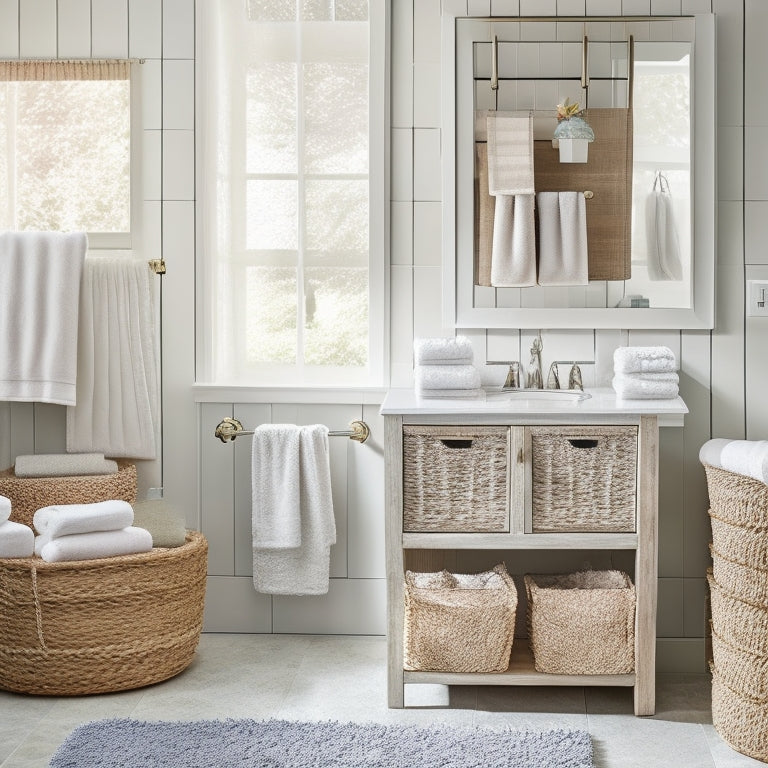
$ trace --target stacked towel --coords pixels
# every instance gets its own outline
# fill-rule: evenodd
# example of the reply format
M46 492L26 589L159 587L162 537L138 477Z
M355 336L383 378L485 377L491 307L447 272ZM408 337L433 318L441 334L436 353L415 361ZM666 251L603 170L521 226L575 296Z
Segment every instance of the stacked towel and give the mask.
M657 347L620 347L614 351L614 376L612 385L619 399L675 399L679 392L679 377L677 373L677 364L673 353L667 346Z
M473 351L468 338L459 336L454 339L432 338L414 340L415 374L415 386L418 396L426 398L472 398L480 396L482 392L479 371L472 365Z
M0 558L11 558L28 557L32 555L34 550L34 534L28 526L18 523L9 520L12 505L10 499L4 496L0 496Z
M753 441L716 438L708 441L700 449L699 458L702 464L706 464L747 476L762 482L768 484L768 440Z
M78 453L74 454L41 454L16 456L14 472L17 477L58 477L67 476L115 474L118 469L117 462L105 459L103 453Z

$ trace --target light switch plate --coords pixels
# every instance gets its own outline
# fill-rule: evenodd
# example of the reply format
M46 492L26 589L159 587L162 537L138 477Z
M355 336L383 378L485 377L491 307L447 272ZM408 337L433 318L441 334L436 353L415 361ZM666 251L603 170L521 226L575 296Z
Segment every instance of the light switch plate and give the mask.
M747 285L746 297L747 303L747 316L768 316L768 281L748 280Z

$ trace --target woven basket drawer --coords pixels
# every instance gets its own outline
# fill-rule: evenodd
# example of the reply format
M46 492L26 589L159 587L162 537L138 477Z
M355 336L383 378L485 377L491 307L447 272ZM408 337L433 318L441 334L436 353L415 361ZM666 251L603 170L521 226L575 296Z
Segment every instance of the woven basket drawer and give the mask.
M532 475L531 482L531 516L533 532L635 532L636 521L637 426L560 427L530 427Z
M412 426L403 427L403 530L408 532L505 532L509 530L508 495L509 427L474 427Z

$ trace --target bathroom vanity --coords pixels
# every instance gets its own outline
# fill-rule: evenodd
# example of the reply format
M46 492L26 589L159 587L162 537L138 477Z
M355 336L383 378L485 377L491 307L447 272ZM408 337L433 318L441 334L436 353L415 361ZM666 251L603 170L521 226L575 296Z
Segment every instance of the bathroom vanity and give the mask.
M404 707L404 683L427 683L453 685L524 685L633 686L635 715L654 714L658 528L658 426L681 426L687 409L682 399L619 402L612 390L589 390L586 399L563 391L489 392L480 400L419 399L412 390L390 390L380 410L385 419L386 545L388 605L388 703L392 708ZM525 638L515 638L509 669L501 673L465 673L403 670L404 571L438 571L451 566L459 550L491 550L504 552L513 563L516 550L634 551L635 625L635 671L628 674L604 675L549 674L536 672ZM549 459L549 471L559 478L567 473L583 498L583 515L577 520L550 514L540 495L548 492L547 467L541 456L551 447L563 447L575 457L570 467L558 466L557 450ZM463 451L469 458L474 440L490 452L478 462L493 469L471 489L451 483L460 472ZM600 446L607 439L620 460L620 469L601 469ZM450 455L450 465L442 465L439 456L443 447ZM612 472L622 473L618 484Z

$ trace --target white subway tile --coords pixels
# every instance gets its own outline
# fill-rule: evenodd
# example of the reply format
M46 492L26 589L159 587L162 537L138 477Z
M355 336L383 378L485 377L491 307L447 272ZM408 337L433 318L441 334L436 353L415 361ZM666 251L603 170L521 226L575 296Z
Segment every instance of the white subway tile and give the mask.
M157 259L161 257L162 253L162 205L160 201L145 201L142 205L141 236L140 242L137 246L141 249L140 253L148 259Z
M556 40L557 23L554 19L551 21L536 21L530 22L520 25L520 41L532 41L537 42L543 40Z
M547 77L558 78L563 76L563 44L558 42L552 43L541 43L539 52L540 66L539 73L541 77Z
M537 81L535 85L534 109L539 110L555 110L557 105L559 96L558 90L558 83L555 81Z
M586 0L586 14L589 16L620 16L622 13L622 5L621 0Z
M414 306L413 268L409 266L392 265L390 272L391 287L390 296L391 361L393 366L400 365L403 371L411 372L413 367L413 348L414 328L413 324Z
M146 201L161 201L162 187L162 132L158 130L144 130L142 137L142 199Z
M163 0L163 58L193 59L195 54L195 25L194 0Z
M391 111L392 127L413 127L413 0L393 0L392 7L392 96Z
M163 90L163 129L194 129L194 62L189 60L164 60L162 64Z
M681 0L651 0L651 15L681 15Z
M768 126L764 127L746 127L745 132L745 176L744 180L745 200L768 200L768 175L765 170L768 166ZM722 141L718 140L719 148L722 152Z
M418 266L437 266L441 265L442 231L442 205L437 202L414 202L413 222L414 230L413 254L414 264Z
M650 11L650 0L622 0L622 15L649 15Z
M441 43L441 17L440 0L415 0L414 5L413 28L414 49L413 54L414 62L428 62L439 63L441 59L440 47Z
M520 42L517 47L517 60L518 76L524 78L537 77L539 73L539 44L532 42Z
M498 73L501 78L513 78L518 76L518 55L519 43L515 41L499 42L497 52ZM476 74L490 77L492 65L492 49L490 44L482 44L477 51L477 67ZM536 53L536 60L538 63L538 57ZM529 49L533 44L528 44Z
M441 266L415 266L413 270L414 276L413 308L414 337L431 337L454 336L454 328L444 328L441 323L442 289Z
M585 14L586 5L585 0L557 0L557 16L584 16Z
M557 0L520 0L520 16L557 16Z
M128 9L126 0L92 0L91 4L92 22L92 55L96 58L125 58L128 54Z
M768 264L768 201L746 201L744 213L745 221L745 245L744 254L746 264ZM722 208L725 204L721 203L718 224L718 239L720 239L720 232L722 228ZM720 246L718 253L718 261L722 260L724 247ZM734 249L734 258L741 255L740 251ZM739 206L735 202L733 206Z
M27 0L19 5L19 55L23 58L55 58L57 54L57 33L56 29L57 17L56 0Z
M401 201L409 201L413 199L413 133L412 129L393 128L391 132L391 194L392 200Z
M570 43L579 43L579 52L581 51L580 46L583 36L583 23L578 21L570 22L565 22L559 21L557 24L557 40Z
M590 42L589 47L589 73L590 77L611 77L612 73L611 50L611 43L607 42Z
M439 128L441 124L441 70L439 64L432 62L416 62L413 68L413 87L414 99L413 116L414 126L418 128Z
M160 58L162 54L162 4L156 0L130 0L129 11L129 56L137 58Z
M682 0L682 14L705 13L710 13L712 10L712 4L711 0Z
M683 578L658 578L657 637L680 637L683 633Z
M739 126L743 124L745 107L749 116L751 109L749 102L751 94L747 93L747 104L743 100L744 70L744 42L743 13L733 8L733 4L728 4L726 12L718 16L717 21L717 114L718 126ZM758 100L763 100L764 82L762 78L758 87ZM754 69L758 74L761 70L760 60L756 60ZM759 43L764 48L764 42Z
M188 130L163 130L163 188L162 192L164 200L194 200L194 170L195 166L194 145L194 131Z
M468 15L471 16L486 17L490 15L491 11L491 0L468 0Z
M62 58L88 58L91 54L91 5L90 0L58 0L58 56Z
M482 92L487 95L496 93L495 97L492 96L488 99L483 100L483 108L513 111L520 109L518 95L519 85L533 85L520 83L516 81L500 81L498 90L494 92L489 89ZM497 99L494 105L493 98ZM478 107L480 103L478 100Z
M413 202L393 201L390 206L391 222L390 247L390 262L394 265L413 265Z
M749 224L748 205L761 205L761 203L749 203L745 205L740 201L720 201L717 205L717 264L743 265L744 261L744 228L749 238ZM765 205L765 212L768 213L768 201ZM768 221L766 221L766 232L768 232Z
M19 55L19 5L18 0L0 0L0 56L11 58L17 58Z
M195 234L194 202L189 201L163 201L162 218L163 257L180 273L190 276L194 276Z
M441 201L441 168L440 145L440 129L414 129L413 162L413 188L414 200L427 201Z
M136 70L140 79L139 85L142 105L142 124L144 129L162 129L162 62L157 59L147 59L144 63L139 65Z
M491 16L520 16L520 0L491 0Z

